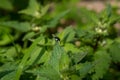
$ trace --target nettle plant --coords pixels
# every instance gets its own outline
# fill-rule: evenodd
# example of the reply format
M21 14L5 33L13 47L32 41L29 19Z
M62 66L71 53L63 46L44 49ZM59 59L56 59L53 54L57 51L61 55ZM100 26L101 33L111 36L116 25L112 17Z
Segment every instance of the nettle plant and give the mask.
M43 6L45 7L41 6L38 2L34 0L30 0L27 8L18 12L19 14L23 14L24 15L21 15L23 20L24 18L24 22L14 21L6 21L0 22L0 26L6 26L1 28L5 33L0 32L2 35L0 44L1 46L5 46L7 44L11 45L5 48L1 47L0 54L0 64L1 62L0 71L0 76L1 80L82 80L80 79L86 80L90 80L109 79L109 73L111 75L112 74L111 70L114 70L114 66L118 66L117 65L120 61L120 39L117 35L114 25L120 18L114 11L113 13L113 9L109 4L107 7L104 11L98 14L95 13L84 8L80 8L81 19L83 18L84 22L89 23L81 26L79 25L75 27L71 26L66 26L62 31L58 33L56 29L59 23L59 20L65 16L67 14L69 18L69 13L73 11L71 10L67 10L51 18L47 14L47 13L49 9L49 5ZM54 36L51 31L53 28L54 34ZM11 32L13 31L14 33Z

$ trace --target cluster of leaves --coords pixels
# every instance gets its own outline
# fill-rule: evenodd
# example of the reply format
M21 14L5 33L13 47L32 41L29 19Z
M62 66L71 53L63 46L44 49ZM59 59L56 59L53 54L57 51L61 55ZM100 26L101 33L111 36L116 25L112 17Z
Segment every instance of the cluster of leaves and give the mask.
M90 11L85 8L73 8L74 3L73 2L78 0L71 0L67 5L65 0L61 3L56 3L53 8L50 3L46 5L46 4L43 5L40 3L45 1L30 0L28 1L21 0L17 2L14 0L1 0L0 6L1 10L3 16L0 16L0 79L3 80L85 80L100 80L98 79L109 80L120 79L119 67L120 59L120 39L118 36L114 26L115 23L119 22L120 19L119 14L116 13L117 9L116 7L112 7L109 3L104 11L100 13L95 13L94 11ZM59 37L60 41L56 40L53 38L55 35ZM22 6L17 6L14 4L21 4L19 3L25 4ZM63 26L61 32L59 32L59 26ZM63 24L60 20L64 20ZM27 8L22 9L20 8L26 7ZM63 5L61 8L61 4Z

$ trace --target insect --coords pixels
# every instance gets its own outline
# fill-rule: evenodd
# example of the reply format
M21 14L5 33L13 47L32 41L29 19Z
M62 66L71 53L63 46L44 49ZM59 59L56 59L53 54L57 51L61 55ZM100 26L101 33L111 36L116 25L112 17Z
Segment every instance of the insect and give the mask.
M54 37L56 42L59 42L60 40L60 38L55 36L56 37Z
M60 38L53 34L52 35L56 42L60 42Z

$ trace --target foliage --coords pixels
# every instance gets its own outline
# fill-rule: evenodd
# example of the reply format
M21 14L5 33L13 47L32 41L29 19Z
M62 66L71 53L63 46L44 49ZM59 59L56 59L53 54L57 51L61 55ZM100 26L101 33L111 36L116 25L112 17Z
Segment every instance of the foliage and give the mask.
M117 12L117 8L106 3L106 9L105 9L99 13L94 12L82 7L81 8L73 7L77 4L78 0L71 0L68 3L67 0L57 1L59 0L52 0L54 3L54 5L47 0L18 0L18 3L14 0L1 0L0 6L0 10L1 14L0 19L0 80L101 80L120 80L120 74L119 69L120 65L120 44L119 31L115 28L115 24L120 22L120 18ZM15 5L22 3L24 5ZM60 41L55 39L58 37Z

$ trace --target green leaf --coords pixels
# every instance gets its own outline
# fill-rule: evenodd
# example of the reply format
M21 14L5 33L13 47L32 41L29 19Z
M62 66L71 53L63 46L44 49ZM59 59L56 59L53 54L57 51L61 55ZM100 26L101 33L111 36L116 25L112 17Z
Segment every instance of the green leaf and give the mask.
M19 80L19 79L21 75L23 70L25 69L26 63L31 54L33 54L38 48L35 47L39 47L37 45L39 41L44 37L42 36L41 36L37 38L32 44L29 48L30 49L26 49L28 50L26 51L24 56L21 61L21 62L18 67L15 77L15 80Z
M81 64L76 65L76 70L80 71L79 72L80 77L81 79L85 77L93 67L93 64L90 62L86 62Z
M0 80L14 80L15 71L17 68L18 62L20 61L15 61L13 62L8 62L4 64L1 66L0 67Z
M69 68L70 60L70 59L67 53L63 52L61 55L60 64L59 62L59 67L60 71L65 70L63 69L68 69Z
M5 28L7 27L0 26L0 45L5 45L11 42L10 38L9 38L7 33L10 33L11 32L10 28Z
M68 11L65 11L61 13L52 19L48 25L47 24L48 28L51 28L56 27L56 26L59 22L60 19L64 17L64 16L70 12L70 10L66 10Z
M34 69L36 70L30 70L26 72L31 73L33 73L35 75L39 75L41 77L43 77L39 79L41 80L43 78L46 80L46 79L49 80L62 80L60 78L60 74L53 68L55 67L49 66L43 66L39 68Z
M0 25L3 26L12 28L22 32L26 32L30 30L31 28L30 24L27 22L22 22L12 21L8 21L6 22L0 22Z
M51 80L60 80L60 68L63 68L63 65L65 67L68 61L64 62L63 63L62 59L66 60L64 59L68 57L62 53L64 53L64 50L63 49L57 42L54 47L51 55L48 61L48 62L45 63L44 66L42 66L38 71L37 69L37 74L38 74ZM56 77L53 77L54 76Z
M34 80L50 80L47 78L43 77L39 75L36 76L38 77Z
M67 52L71 51L73 53L78 53L80 51L75 45L68 43L67 42L64 46L65 51Z
M0 45L5 45L11 42L11 41L7 34L3 34L1 37L0 41Z
M5 62L10 61L14 61L15 57L19 56L18 55L17 51L16 50L17 47L18 52L19 50L19 53L21 48L19 47L21 46L15 45L16 47L16 49L15 47L10 47L3 53L5 54L0 54L1 60L2 61L3 60Z
M30 57L30 58L26 63L27 66L31 66L35 64L36 62L37 64L37 62L41 57L44 53L45 50L39 47L36 47L35 51L34 52ZM42 53L41 54L41 52L42 52Z
M80 52L73 55L73 58L76 64L82 60L88 53L84 51L80 51Z
M1 78L0 80L14 80L14 76L16 72L14 71L10 73Z
M110 45L108 49L113 61L116 62L120 62L120 56L119 51L120 53L120 41L116 41L114 42ZM120 40L119 38L118 40Z
M51 67L53 67L58 73L59 71L59 67L61 56L64 52L63 48L57 43L56 43L53 49L53 51L51 55L50 59L46 65L51 65Z
M17 68L17 62L11 63L13 62L9 62L7 63L3 64L5 65L0 66L0 78L2 78L12 72Z
M2 26L0 26L0 45L2 46L12 43L13 45L14 41L15 40L19 38L17 37L21 37L20 36L19 32L13 31L13 32L17 32L14 34L10 34L12 33L12 30L12 29Z
M85 43L94 45L95 44L94 41L95 37L96 39L96 35L95 31L92 31L94 30L90 27L91 28L85 27L87 28L80 28L76 30L77 35L82 42L83 43L84 42Z
M113 15L113 17L112 15L108 23L108 26L112 25L120 21L120 17L118 16Z
M111 59L110 55L104 50L100 50L96 52L94 56L94 60L93 64L95 64L92 72L94 72L93 77L92 75L92 80L97 80L102 79L104 75L107 71L108 70L110 65Z
M34 32L30 32L28 33L23 37L23 41L30 39L34 36L35 36L35 33Z
M46 14L48 10L50 5L49 4L41 8L41 15L40 13L41 17L45 15Z
M49 59L51 54L49 53L52 51L47 52L49 51L45 51L43 55L41 57L37 63L37 64L44 63L48 62ZM44 50L42 50L41 53L42 54ZM46 50L46 49L45 48L45 50Z
M41 58L45 52L45 50L46 52L45 47L36 46L35 51L31 54L30 58L26 63L27 66L30 66L36 64L34 63L38 63L38 62ZM45 40L43 36L39 42L40 43L45 44Z
M71 75L70 78L70 80L81 80L81 78L77 75Z
M83 29L83 28L80 27L80 28L76 30L77 36L81 37L79 38L86 36L88 31Z
M110 4L107 4L106 13L107 11L107 16L108 18L111 17L112 13L112 8Z
M77 48L75 45L68 43L66 43L64 47L66 52L72 52L71 56L72 58L76 64L79 62L89 53L89 54L92 53L92 49L91 48L86 46L86 47Z
M95 13L84 8L80 8L80 12L82 16L83 14L85 17L86 19L87 17L87 21L88 19L91 23L91 21L95 24L97 25L99 22L99 20L96 14Z
M54 67L52 66L46 66L42 68L41 68L39 72L41 72L39 74L48 78L51 80L60 80L60 73L56 71ZM54 77L53 78L53 76L54 76Z
M13 10L13 6L10 0L0 0L0 8L2 8L8 10Z
M65 42L69 42L73 40L74 40L75 32L73 28L72 27L72 26L65 28L62 32L57 35L60 37L61 41Z
M25 9L18 12L20 13L32 16L36 18L40 18L46 14L49 8L49 5L47 5L43 7L40 8L40 4L35 0L30 0L29 2L29 6Z
M20 13L32 16L36 18L40 18L41 14L40 16L40 10L39 12L40 6L36 0L30 0L29 2L29 6L25 9L18 12Z

